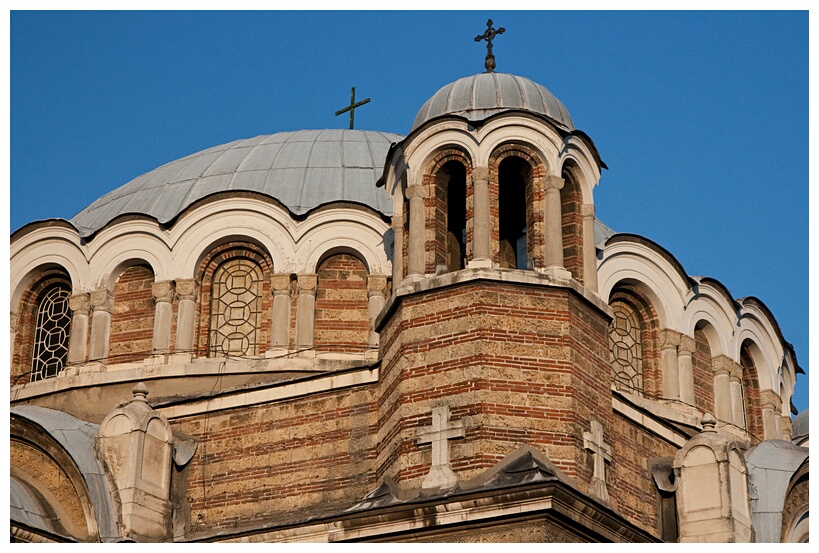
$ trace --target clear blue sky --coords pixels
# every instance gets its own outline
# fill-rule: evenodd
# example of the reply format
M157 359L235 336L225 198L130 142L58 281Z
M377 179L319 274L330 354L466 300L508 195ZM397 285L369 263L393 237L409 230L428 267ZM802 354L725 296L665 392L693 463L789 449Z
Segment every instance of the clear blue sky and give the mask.
M497 71L523 75L547 87L568 107L576 126L591 136L608 166L594 194L598 217L617 231L641 234L669 249L689 274L718 278L735 297L757 296L773 311L785 336L795 347L800 364L808 371L808 12L474 12L11 12L11 198L10 231L39 218L69 218L103 194L160 165L208 147L237 139L288 130L347 127L348 118L333 113L348 104L352 85L372 102L356 111L356 128L407 134L418 109L440 87L460 77L482 72L485 47L473 41L490 17L507 32L495 40ZM808 407L807 377L799 376L795 403L800 411Z

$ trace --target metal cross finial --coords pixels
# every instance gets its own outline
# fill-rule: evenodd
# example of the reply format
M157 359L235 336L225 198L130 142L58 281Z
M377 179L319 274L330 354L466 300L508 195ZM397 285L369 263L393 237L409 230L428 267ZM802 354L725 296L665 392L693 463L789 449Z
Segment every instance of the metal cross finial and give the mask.
M505 28L502 27L496 30L492 28L493 22L490 18L487 22L487 30L481 35L475 37L475 41L479 42L483 40L487 40L487 55L485 61L485 67L488 72L493 72L496 66L494 56L492 52L493 45L492 41L495 36L505 32Z
M348 111L350 112L350 129L354 129L354 112L355 108L359 107L369 102L371 98L368 98L357 103L355 101L355 87L352 87L351 96L351 102L349 106L343 109L336 112L335 115L337 116Z

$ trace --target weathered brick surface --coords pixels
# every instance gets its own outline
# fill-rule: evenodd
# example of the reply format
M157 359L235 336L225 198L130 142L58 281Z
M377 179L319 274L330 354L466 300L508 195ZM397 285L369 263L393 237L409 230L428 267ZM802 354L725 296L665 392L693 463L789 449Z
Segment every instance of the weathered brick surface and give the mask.
M697 409L704 413L715 413L714 386L714 382L712 358L712 352L705 333L699 329L695 329L694 334L696 349L692 356L692 361L695 391L695 400Z
M564 185L560 192L561 206L564 267L569 270L574 278L580 282L584 282L583 277L583 226L581 206L583 202L582 193L575 178L568 172L563 173Z
M114 287L114 307L111 315L108 363L113 364L140 361L151 355L155 308L152 293L153 273L148 266L132 266L121 273Z
M595 311L567 290L496 283L469 283L404 299L382 331L383 364L380 380L377 477L388 475L410 486L420 484L430 467L430 445L416 445L416 428L431 424L431 407L445 401L451 408L450 418L464 420L466 437L451 442L453 467L461 479L468 479L489 468L523 443L536 446L566 472L588 485L591 474L585 467L586 454L582 449L582 435L592 417L606 424L611 417L607 347L607 317Z
M362 499L376 485L372 468L374 456L375 416L372 385L350 390L335 391L290 400L211 413L172 421L173 427L201 440L189 467L187 493L191 508L192 531L215 531L267 521L280 524L314 515L346 509Z
M646 530L653 533L657 532L657 492L647 465L646 460L651 457L673 457L678 448L619 415L614 417L611 435L606 439L612 446L612 462L607 472L607 485L611 498L612 504L617 506L617 510L629 520Z
M358 353L365 351L368 346L368 333L369 329L368 316L367 267L357 258L348 254L339 254L330 257L321 263L317 271L318 277L314 324L314 346L317 351L347 352Z

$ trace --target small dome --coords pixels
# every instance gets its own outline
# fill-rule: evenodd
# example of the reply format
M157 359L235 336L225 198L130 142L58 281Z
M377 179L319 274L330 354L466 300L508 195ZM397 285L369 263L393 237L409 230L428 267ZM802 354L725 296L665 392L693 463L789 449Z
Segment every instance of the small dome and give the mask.
M794 441L799 441L800 438L809 436L809 409L798 414L792 421L792 432Z
M494 73L483 73L460 79L443 87L428 100L419 111L412 126L413 131L436 117L448 115L462 116L471 121L480 121L498 113L509 110L521 110L548 117L559 126L567 130L574 130L572 120L565 106L550 92L544 87L526 78L509 74Z
M398 134L359 130L304 130L254 137L214 147L166 164L135 179L100 198L70 220L83 237L92 235L116 217L127 214L148 215L163 224L171 221L196 201L215 193L227 191L252 191L269 196L279 201L296 215L302 215L321 205L338 201L356 202L367 206L385 215L392 215L392 203L383 187L376 188L376 180L381 177L389 146L403 138Z

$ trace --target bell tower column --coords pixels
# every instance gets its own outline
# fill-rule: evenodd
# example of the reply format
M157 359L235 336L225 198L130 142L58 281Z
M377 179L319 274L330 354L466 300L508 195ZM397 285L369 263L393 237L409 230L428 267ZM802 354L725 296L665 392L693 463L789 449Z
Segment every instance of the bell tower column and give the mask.
M422 276L425 272L425 221L424 188L420 185L413 185L406 188L406 195L409 199L409 216L408 259L407 268L408 276L415 275Z
M478 167L472 170L473 200L473 259L469 261L469 267L491 267L491 239L490 235L491 231L489 180L489 169L485 167Z
M549 176L544 179L545 198L544 261L546 272L560 278L570 278L572 274L564 268L562 224L560 191L564 185L564 178Z
M583 233L583 275L585 287L595 293L598 293L598 280L597 269L596 248L594 234L594 227L595 211L594 204L582 204L581 211L583 225L582 229Z

